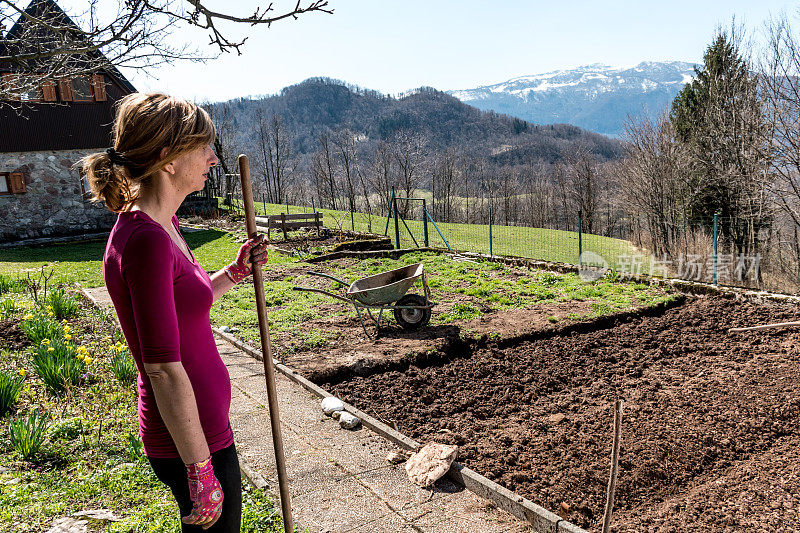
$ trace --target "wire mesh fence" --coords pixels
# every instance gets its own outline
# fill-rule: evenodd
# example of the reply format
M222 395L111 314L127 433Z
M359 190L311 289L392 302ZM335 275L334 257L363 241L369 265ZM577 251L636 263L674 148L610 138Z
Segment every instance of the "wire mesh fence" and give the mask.
M764 254L754 243L765 236L747 242L742 233L734 230L741 221L728 217L695 221L671 232L679 237L660 244L655 236L629 222L617 227L614 237L587 230L580 213L576 213L569 229L554 227L542 228L492 223L491 213L487 213L488 224L470 224L438 221L434 219L421 203L397 200L397 214L320 209L313 201L307 204L273 204L257 198L255 205L257 216L321 212L325 228L390 236L394 246L399 248L430 247L501 256L513 256L610 270L621 276L652 276L796 293L798 286L787 281L786 268L779 268L774 253ZM232 195L227 207L232 213L243 213L241 195ZM788 249L783 255L794 253ZM227 203L219 198L220 205Z

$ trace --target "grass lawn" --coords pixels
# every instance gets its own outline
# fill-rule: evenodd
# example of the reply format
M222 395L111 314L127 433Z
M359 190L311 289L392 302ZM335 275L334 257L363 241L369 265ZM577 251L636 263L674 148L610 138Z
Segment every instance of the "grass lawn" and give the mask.
M0 250L0 275L15 277L24 277L29 274L35 278L43 266L47 272L54 271L52 282L69 284L77 282L86 287L94 287L103 285L102 270L102 258L105 248L105 242L92 242L88 243L71 243L43 246L29 246ZM184 233L185 238L199 263L207 270L218 270L231 261L236 255L241 244L236 239L243 239L243 234L239 237L227 232L216 230L199 231Z
M578 264L578 232L515 226L492 225L492 253L496 255L509 255L570 264ZM603 257L606 265L592 258L588 263L623 271L630 271L633 264L641 264L639 272L646 273L649 256L628 241L584 233L582 237L582 250ZM436 223L449 247L455 250L489 254L490 250L489 241L490 232L487 224ZM370 216L363 213L354 213L352 217L348 211L337 211L326 209L317 209L324 214L323 220L326 227L382 234L386 233L395 241L395 226L393 217L389 222L388 231L385 217ZM399 222L401 247L423 246L424 242L424 223L420 220L406 220L405 224ZM287 211L286 205L255 202L256 215L275 215ZM446 244L432 223L428 223L429 246L446 248ZM289 214L311 212L311 208L288 205Z
M272 332L294 332L296 349L313 349L327 345L336 333L316 328L306 332L297 330L298 325L306 321L333 316L356 317L353 307L338 303L330 297L313 293L293 291L292 286L319 286L337 293L343 288L339 284L306 274L307 269L327 272L348 283L367 276L417 262L424 262L433 301L444 305L433 312L431 324L448 324L478 317L489 312L524 308L538 304L574 300L589 302L591 311L586 314L570 316L574 320L584 319L659 303L675 297L663 289L645 284L615 281L610 276L591 282L582 281L576 273L560 274L549 272L525 271L525 275L507 275L505 265L489 262L458 262L448 256L429 252L408 253L399 259L381 258L338 261L327 264L286 263L285 255L272 254L283 263L273 266L284 270L284 277L266 282L265 293ZM258 344L259 336L253 288L246 283L231 290L212 306L211 319L217 325L239 328L237 335L249 342ZM417 285L411 292L422 293L422 288ZM390 322L394 320L390 313L384 313ZM320 307L327 304L325 310L320 312Z

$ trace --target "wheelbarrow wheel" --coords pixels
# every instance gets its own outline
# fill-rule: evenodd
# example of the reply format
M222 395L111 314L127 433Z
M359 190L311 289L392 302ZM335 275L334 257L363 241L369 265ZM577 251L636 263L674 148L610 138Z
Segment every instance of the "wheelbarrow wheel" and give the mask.
M428 324L431 316L431 308L420 308L418 309L394 309L394 316L399 325L406 330L414 330L422 327ZM399 306L414 306L423 307L428 305L426 298L422 296L414 294L407 294L394 305Z

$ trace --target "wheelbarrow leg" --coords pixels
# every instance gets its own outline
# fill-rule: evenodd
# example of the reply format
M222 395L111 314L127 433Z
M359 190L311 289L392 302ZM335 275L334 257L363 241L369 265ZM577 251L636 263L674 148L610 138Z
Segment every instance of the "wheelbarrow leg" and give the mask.
M368 338L375 340L378 332L376 327L376 333L373 337L367 330L367 327L365 323L362 315L360 311L360 307L354 303L354 306L357 312L357 314L363 329ZM367 308L367 312L369 313L369 308ZM368 316L374 320L371 315Z

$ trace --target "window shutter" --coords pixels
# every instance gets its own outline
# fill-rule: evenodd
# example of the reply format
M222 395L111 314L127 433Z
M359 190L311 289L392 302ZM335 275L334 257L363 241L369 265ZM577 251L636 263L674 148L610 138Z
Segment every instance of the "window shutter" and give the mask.
M10 193L14 194L26 193L26 187L23 173L10 173L9 177Z
M105 86L104 76L101 74L94 74L93 77L94 97L95 101L107 101Z
M58 81L58 87L61 98L61 101L73 101L73 96L72 83L71 79L63 79Z
M42 86L44 101L49 102L53 102L57 101L56 89L55 84L51 81L45 81Z

